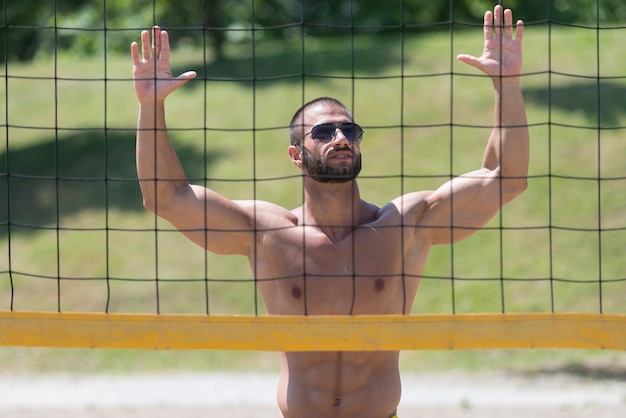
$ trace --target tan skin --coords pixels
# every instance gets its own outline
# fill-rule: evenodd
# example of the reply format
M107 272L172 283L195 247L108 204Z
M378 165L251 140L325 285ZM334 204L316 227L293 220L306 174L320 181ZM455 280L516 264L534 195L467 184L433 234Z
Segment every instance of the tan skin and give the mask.
M528 164L528 128L519 81L522 64L523 22L517 21L513 37L512 12L497 5L493 12L486 11L484 25L485 44L482 56L459 55L458 59L491 76L495 91L494 124L480 168L447 182L436 190L407 193L380 207L362 200L356 180L340 183L322 183L309 178L302 164L302 147L312 155L327 157L329 164L337 166L353 163L353 155L361 152L359 143L351 143L338 129L333 140L322 142L307 136L299 143L288 147L289 158L303 173L304 205L291 210L264 201L235 201L204 187L189 184L169 140L166 128L164 102L167 96L196 75L191 71L174 78L170 72L168 34L157 27L153 28L151 45L148 30L141 33L141 51L137 42L131 45L136 95L140 103L137 136L137 167L145 207L170 222L195 243L215 253L246 255L255 274L269 315L403 314L410 311L430 248L434 245L451 243L468 237L492 218L502 206L525 190ZM387 418L397 409L401 394L397 352L305 352L301 353L281 353L281 374L278 387L278 404L283 417L336 417ZM320 123L353 121L350 113L342 106L318 104L308 108L304 114L305 131Z

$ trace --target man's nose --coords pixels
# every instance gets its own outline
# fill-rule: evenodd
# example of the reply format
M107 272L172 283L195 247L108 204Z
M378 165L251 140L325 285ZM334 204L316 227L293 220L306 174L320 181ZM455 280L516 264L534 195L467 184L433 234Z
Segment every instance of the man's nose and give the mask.
M336 128L332 140L333 143L350 144L350 142L346 137L343 132L340 128Z

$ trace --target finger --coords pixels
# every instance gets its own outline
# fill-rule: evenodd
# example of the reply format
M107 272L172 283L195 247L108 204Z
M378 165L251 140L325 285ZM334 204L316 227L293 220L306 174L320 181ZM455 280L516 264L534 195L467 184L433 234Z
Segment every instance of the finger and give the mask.
M512 23L512 12L509 8L504 11L504 28L505 36L508 38L512 38L512 32L513 28Z
M156 26L153 27L152 46L152 54L155 59L157 59L160 57L161 39L161 32L160 27Z
M150 57L150 47L149 32L144 30L141 34L142 50L143 59L147 61Z
M500 37L501 36L502 26L502 7L501 5L497 5L494 9L494 13L493 24L496 33L496 37Z
M483 29L484 33L485 40L489 40L491 39L493 35L492 30L493 29L492 22L492 13L491 11L487 11L484 15Z
M178 80L184 80L184 83L196 77L197 75L198 74L194 71L188 71L182 74L177 77Z
M478 58L471 55L465 54L459 54L456 59L466 64L470 65L479 69L480 61Z
M516 37L515 39L518 44L521 44L523 40L524 32L524 24L522 20L518 20L516 23Z
M132 60L134 65L138 65L140 62L139 53L138 49L139 49L137 42L132 42L130 46Z
M169 36L167 32L168 31L163 30L161 33L160 49L161 55L161 59L165 60L169 60L170 52Z
M176 81L174 89L177 89L192 79L196 77L196 72L194 71L188 71L176 77Z

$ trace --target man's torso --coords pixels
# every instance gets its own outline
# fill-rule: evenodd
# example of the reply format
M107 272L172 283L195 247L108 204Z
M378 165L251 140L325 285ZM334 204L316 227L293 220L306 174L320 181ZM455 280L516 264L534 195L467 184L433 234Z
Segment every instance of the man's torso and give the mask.
M249 258L269 315L323 315L408 314L415 296L429 247L419 242L414 227L402 226L404 218L390 207L372 213L371 221L352 228L345 228L331 239L328 227L312 225L302 226L298 216L291 216L283 223L279 222L264 230L259 237L255 257ZM400 398L400 383L397 352L316 352L312 353L282 353L278 402L286 417L326 417L358 417L386 418L395 410Z

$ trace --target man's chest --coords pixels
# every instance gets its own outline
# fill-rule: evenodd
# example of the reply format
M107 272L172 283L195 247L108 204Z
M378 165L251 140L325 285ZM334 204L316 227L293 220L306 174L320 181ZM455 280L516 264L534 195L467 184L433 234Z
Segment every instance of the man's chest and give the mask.
M414 262L406 258L406 237L400 228L360 228L337 239L330 239L328 235L316 231L301 229L289 235L278 235L266 241L262 252L264 257L257 259L256 269L259 285L269 311L294 314L330 314L401 313L412 300L420 278Z
M336 276L349 275L382 275L401 274L405 269L404 263L408 261L405 256L412 243L412 238L401 227L359 227L333 234L332 228L325 228L325 232L316 228L293 227L293 229L273 232L267 235L261 242L258 254L262 254L274 268L282 268L303 274L332 275Z

